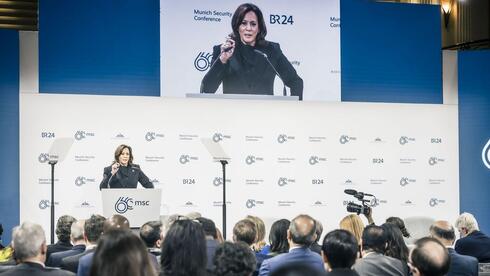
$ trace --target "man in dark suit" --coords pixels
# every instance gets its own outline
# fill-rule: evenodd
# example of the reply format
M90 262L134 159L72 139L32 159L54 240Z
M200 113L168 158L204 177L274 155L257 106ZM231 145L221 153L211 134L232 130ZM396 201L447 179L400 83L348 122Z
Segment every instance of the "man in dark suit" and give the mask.
M71 249L72 245L70 242L70 233L71 225L77 220L73 217L68 215L64 215L59 218L57 222L56 229L56 234L58 241L54 244L48 245L47 252L46 261L49 260L50 255L54 253L66 251Z
M316 221L311 217L307 215L300 215L293 219L287 232L287 236L290 248L288 253L281 254L269 259L264 260L260 268L259 275L264 276L269 275L275 271L286 265L296 263L306 265L319 271L324 271L324 267L322 259L317 253L313 252L309 249L310 245L315 241L316 237L315 231L316 229Z
M84 230L84 238L86 243L86 247L84 252L79 254L63 258L61 262L61 268L71 271L75 273L77 272L80 258L94 251L98 241L103 231L103 226L106 219L102 216L98 215L93 215L85 221Z
M84 228L85 220L80 220L73 223L71 227L70 236L71 243L73 244L73 248L69 250L60 252L53 253L47 260L46 265L52 267L61 267L61 262L63 258L79 254L85 251L86 243L84 237Z
M351 269L356 260L358 252L358 243L353 234L345 230L339 230L334 230L328 233L323 240L322 249L322 254L324 262L328 265L328 271L327 275L332 276L360 276L357 272Z
M420 239L415 242L415 246L411 252L409 257L411 266L411 271L413 276L445 276L449 269L450 263L450 259L447 251L444 245L436 239L430 237L426 237Z
M256 226L254 222L248 219L239 220L235 225L233 229L233 242L242 242L248 245L251 251L255 255L256 261L256 269L252 275L258 275L260 266L263 262L268 256L260 253L255 253L252 248L252 247L256 240L257 235L257 231Z
M430 230L431 236L439 241L447 248L450 258L450 267L447 276L478 276L478 261L475 257L463 255L458 254L452 247L454 243L455 239L455 232L453 226L449 222L445 221L437 221L431 225Z
M455 224L457 229L460 233L461 238L456 242L455 247L455 251L460 254L464 255L468 255L477 258L480 263L490 263L490 237L479 231L478 223L473 215L469 213L462 213L458 218Z
M40 225L27 222L24 222L23 224L15 228L13 232L13 243L16 257L19 262L19 264L5 272L1 275L12 276L22 276L26 275L35 276L69 276L74 275L73 273L56 268L45 267L44 263L46 258L47 249L45 235L44 231Z
M215 255L217 247L219 246L219 244L217 240L217 233L215 223L211 220L207 218L201 217L200 217L196 219L200 222L205 234L206 244L206 250L207 262L206 269L209 271L213 271L214 269L213 259Z
M162 223L159 221L149 221L141 226L139 234L141 238L145 244L148 250L148 252L156 257L158 261L160 260L161 250L161 246L162 242L161 233Z
M321 254L322 246L318 244L319 241L321 237L323 230L323 226L320 221L316 220L316 228L315 232L316 236L315 242L312 243L310 247L311 250L316 253Z

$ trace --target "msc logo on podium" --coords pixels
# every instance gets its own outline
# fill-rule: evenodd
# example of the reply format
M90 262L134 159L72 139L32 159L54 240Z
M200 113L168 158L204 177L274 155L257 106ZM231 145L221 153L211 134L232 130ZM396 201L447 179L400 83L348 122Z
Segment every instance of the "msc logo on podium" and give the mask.
M133 198L129 197L119 197L114 206L115 211L120 214L124 214L125 213L129 210L133 210L135 208L133 207L142 206L149 206L150 202L149 201L141 200L134 200Z

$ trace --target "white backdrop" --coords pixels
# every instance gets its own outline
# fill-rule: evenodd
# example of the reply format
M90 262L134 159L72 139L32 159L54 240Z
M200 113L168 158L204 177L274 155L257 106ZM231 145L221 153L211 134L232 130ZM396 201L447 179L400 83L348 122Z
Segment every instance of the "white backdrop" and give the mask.
M258 215L269 222L281 218L291 218L300 213L307 213L322 221L327 230L336 228L340 219L346 215L345 203L353 198L343 193L343 189L350 188L377 195L374 219L379 222L392 215L403 217L421 215L453 221L459 213L457 107L449 105L357 103L285 102L238 100L174 99L152 97L134 97L77 95L21 94L20 99L20 205L20 219L34 221L49 229L50 168L43 157L56 137L76 137L66 160L56 166L57 215L70 214L81 219L102 211L99 187L104 167L111 163L116 146L123 143L133 146L134 160L163 192L161 215L197 211L221 224L221 187L216 179L221 175L221 166L213 161L199 139L205 137L216 137L232 158L228 167L229 231L235 222L248 214ZM189 161L183 164L179 160L186 155Z
M282 51L293 65L304 82L304 100L340 101L340 7L339 0L278 1L253 1L262 10L268 33L266 39L272 41L280 43ZM199 93L200 83L208 68L212 57L212 46L223 43L227 35L232 32L231 25L231 18L235 10L243 1L232 0L228 1L216 0L188 0L182 1L160 0L161 15L160 20L161 78L161 96L170 96L181 97L188 93ZM282 95L282 83L277 77L274 86L275 95Z

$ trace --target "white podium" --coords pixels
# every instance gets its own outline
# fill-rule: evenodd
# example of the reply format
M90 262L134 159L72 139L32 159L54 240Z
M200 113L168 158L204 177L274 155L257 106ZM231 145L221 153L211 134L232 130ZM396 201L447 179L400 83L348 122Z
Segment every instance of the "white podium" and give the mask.
M115 214L119 214L125 216L129 221L131 228L141 227L145 223L149 221L160 220L161 193L161 189L102 189L103 215L107 218Z

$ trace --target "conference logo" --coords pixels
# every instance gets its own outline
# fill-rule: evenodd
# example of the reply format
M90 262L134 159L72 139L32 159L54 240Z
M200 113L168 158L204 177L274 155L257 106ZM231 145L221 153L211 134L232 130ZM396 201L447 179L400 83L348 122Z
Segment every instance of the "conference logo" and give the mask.
M80 141L88 137L93 137L96 135L92 132L90 132L79 130L74 134L74 136L75 140Z
M280 177L277 182L278 186L282 187L293 183L296 183L296 180L294 179L289 179L286 177Z
M38 205L38 207L42 210L44 210L51 207L50 201L48 200L41 200ZM59 205L59 203L57 202L55 202L55 205Z
M215 133L212 138L212 140L216 143L218 143L224 140L225 139L231 139L231 136L222 134L223 133Z
M350 179L347 179L340 184L342 185L350 186L353 185L357 185L357 183Z
M440 163L445 161L446 160L436 157L430 157L428 161L428 162L430 166L434 166Z
M112 137L112 139L117 140L125 140L130 139L124 135L125 134L119 133L117 134L116 135Z
M84 185L88 183L95 183L95 179L93 178L87 178L82 176L78 176L75 180L75 185L79 187Z
M188 155L184 154L182 155L181 155L179 159L179 164L180 162L183 166L184 165L191 162L192 161L197 161L198 159L198 157Z
M47 153L41 153L38 157L38 161L41 163L45 163L49 161L49 154Z
M429 201L429 206L431 207L435 207L439 205L440 204L445 203L445 200L435 198L431 198Z
M380 137L377 137L375 138L371 141L371 143L378 144L386 143L387 142Z
M415 203L409 199L408 199L400 204L403 206L415 206Z
M327 181L324 179L312 179L311 181L312 185L324 185Z
M358 139L356 137L352 137L347 135L341 135L339 139L339 143L342 144L346 144L350 142L350 141L354 141Z
M257 206L258 205L263 205L264 203L264 201L260 201L253 199L248 199L245 204L246 208L251 209Z
M185 185L192 185L196 184L196 180L193 178L186 178L182 179L182 184Z
M193 208L198 207L197 205L190 201L187 201L187 203L186 201L182 207L187 208Z
M290 25L292 25L294 24L293 15L275 14L270 14L269 19L270 24Z
M311 166L312 164L312 166L317 164L321 162L325 162L327 161L326 158L318 157L320 156L313 155L312 157L311 155L308 161Z
M194 67L199 71L206 71L211 65L212 57L214 56L210 53L206 52L199 52L194 61Z
M399 143L400 145L404 145L412 142L415 142L415 138L410 137L406 136L401 136L399 139Z
M221 177L215 177L213 181L213 185L217 187L223 185L223 178ZM231 179L226 179L226 183L231 183Z
M489 169L490 169L490 138L484 147L483 146L482 153L482 160L484 165Z
M41 132L41 138L46 139L55 138L55 133L53 132Z
M132 210L133 208L133 204L134 202L132 198L128 197L119 197L114 206L116 212L120 214L124 214L125 213L129 210Z
M289 140L293 140L296 138L293 136L289 136L285 134L281 134L277 136L277 141L279 144L283 144L285 143Z
M404 187L410 184L416 183L416 180L415 179L411 179L407 177L402 177L399 182L400 186Z
M258 157L253 155L249 155L245 158L245 163L248 165L250 165L254 164L258 161L263 161L265 160L261 157Z
M75 207L78 208L94 208L95 206L86 201L85 201L81 202L82 203L76 205Z
M431 138L430 141L432 144L441 144L442 142L442 138Z
M145 140L148 142L150 142L159 138L164 138L164 134L154 132L150 131L148 131L145 135Z
M327 205L327 204L319 200L316 201L310 206L315 207L326 207Z

